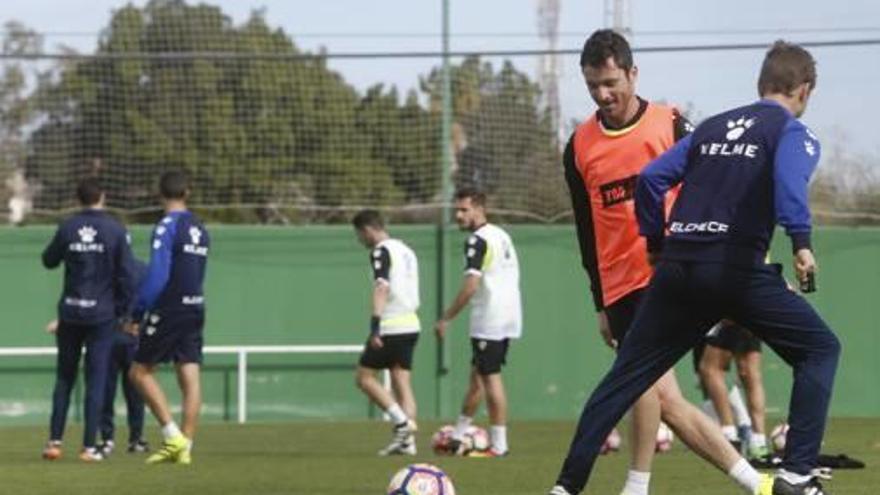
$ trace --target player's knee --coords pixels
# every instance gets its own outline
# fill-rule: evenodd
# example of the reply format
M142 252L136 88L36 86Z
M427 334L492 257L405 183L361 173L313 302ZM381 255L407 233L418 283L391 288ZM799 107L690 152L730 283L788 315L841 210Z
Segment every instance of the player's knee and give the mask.
M829 331L828 333L828 337L822 347L823 353L828 359L837 359L841 353L842 349L842 345L840 341L836 335Z
M738 367L737 372L739 378L743 383L752 384L757 383L761 381L761 373L759 368L755 368L747 366Z
M132 383L136 384L140 383L144 375L145 370L141 366L133 365L128 372L128 378Z
M359 389L364 390L368 388L370 380L372 376L370 372L362 368L358 368L355 374L355 384Z
M700 362L698 369L698 374L700 375L701 379L705 380L715 376L719 373L720 370L710 362L704 360Z

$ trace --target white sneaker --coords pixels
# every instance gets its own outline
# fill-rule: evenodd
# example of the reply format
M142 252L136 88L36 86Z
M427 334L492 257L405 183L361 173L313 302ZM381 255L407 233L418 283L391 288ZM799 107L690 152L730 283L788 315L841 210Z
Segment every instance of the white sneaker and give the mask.
M97 451L100 452L103 457L106 458L112 453L115 448L115 444L113 440L106 440L101 444L99 444L96 448Z
M392 433L392 439L389 445L379 451L378 455L382 456L397 455L416 455L417 451L416 449L414 433L416 430L416 424L410 420L406 422L395 426Z
M549 495L571 495L565 488L559 485L557 485L552 488L548 494Z
M94 447L87 448L83 448L79 455L79 459L84 462L88 462L91 463L96 462L100 462L104 460L103 454Z

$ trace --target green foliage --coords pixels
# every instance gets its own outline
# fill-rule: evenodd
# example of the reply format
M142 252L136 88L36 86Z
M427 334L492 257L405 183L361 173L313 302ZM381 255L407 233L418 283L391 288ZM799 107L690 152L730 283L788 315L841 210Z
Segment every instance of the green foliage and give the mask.
M217 7L204 4L191 5L181 0L153 0L142 8L129 5L115 11L98 44L94 57L73 58L58 64L50 77L43 78L29 103L37 113L26 160L27 176L42 187L37 206L48 211L74 206L72 187L82 175L97 174L108 180L110 205L130 211L155 206L155 180L165 169L182 168L194 178L192 204L213 207L342 212L361 206L386 207L433 204L439 200L441 166L439 68L422 79L421 92L411 91L404 96L395 88L377 84L361 94L328 66L325 55L302 53L287 33L271 28L259 10L238 27ZM490 193L495 207L541 215L558 213L560 180L558 141L548 119L538 109L539 88L508 61L498 70L471 57L453 68L455 120L468 146L458 146L456 182L479 185ZM255 218L218 213L208 214L216 219L238 221Z

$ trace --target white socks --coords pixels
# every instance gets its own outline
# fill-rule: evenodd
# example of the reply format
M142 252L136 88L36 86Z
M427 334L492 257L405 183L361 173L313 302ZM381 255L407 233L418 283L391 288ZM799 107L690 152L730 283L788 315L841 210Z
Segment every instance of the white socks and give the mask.
M757 492L761 480L760 473L753 468L745 459L740 458L737 462L731 469L728 474L733 479L750 494L753 494Z
M393 424L397 425L408 422L409 419L402 409L399 404L393 403L386 411L386 412L392 420Z
M734 414L736 418L736 422L738 426L745 426L751 428L752 426L751 418L748 411L739 388L737 385L731 387L729 394L729 401Z
M752 448L763 448L767 446L766 434L752 433L749 438L749 446Z
M172 421L165 425L161 428L162 436L164 440L168 440L183 435L179 428L177 424L173 421Z
M642 472L629 469L626 482L621 495L648 495L648 491L651 473L649 472Z
M462 439L464 436L467 430L473 423L473 418L462 414L463 415L459 415L453 434L453 438L458 439Z
M736 427L732 425L725 425L721 426L721 430L725 438L729 441L734 442L739 440L738 432Z
M498 426L493 424L490 428L490 439L492 448L498 453L505 453L508 451L508 447L506 431L506 426L502 425Z

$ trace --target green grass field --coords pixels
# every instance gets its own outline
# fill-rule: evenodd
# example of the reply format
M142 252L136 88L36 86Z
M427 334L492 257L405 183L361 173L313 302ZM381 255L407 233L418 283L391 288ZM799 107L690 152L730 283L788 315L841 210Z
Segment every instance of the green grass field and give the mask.
M41 461L39 453L45 438L45 428L27 427L0 428L3 444L0 455L0 493L38 495L114 493L119 495L160 494L247 494L358 495L381 494L394 471L410 462L428 462L438 465L451 476L460 495L544 495L554 479L573 425L561 422L515 422L510 429L512 456L501 459L478 459L438 457L431 452L427 441L438 423L423 423L419 438L420 454L414 458L379 458L373 453L388 440L388 426L375 422L347 423L308 423L260 424L238 426L218 424L204 425L198 438L192 466L144 466L143 456L119 452L103 463L86 465L75 459L81 430L70 428L63 459L53 462ZM880 419L832 421L823 450L828 453L844 452L868 462L867 470L838 471L828 486L834 495L877 495L880 489ZM672 451L659 457L655 464L652 495L715 495L741 493L728 480L677 443ZM627 466L626 451L601 458L586 493L596 495L618 495ZM155 428L150 428L150 441L157 441Z

